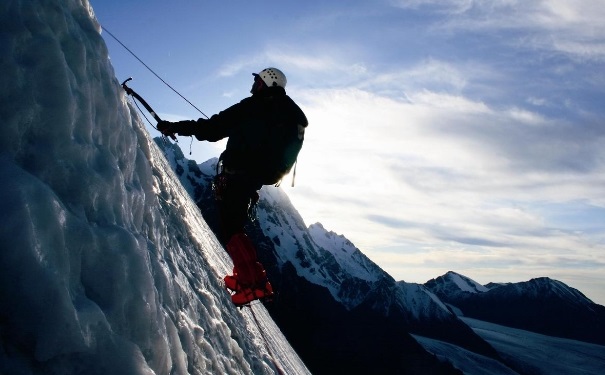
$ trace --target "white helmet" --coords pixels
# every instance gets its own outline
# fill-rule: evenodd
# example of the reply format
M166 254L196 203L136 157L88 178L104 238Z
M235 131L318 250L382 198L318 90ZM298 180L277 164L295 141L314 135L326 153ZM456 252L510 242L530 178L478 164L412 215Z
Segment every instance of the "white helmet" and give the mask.
M285 88L287 81L285 74L277 68L267 68L262 70L258 75L265 83L268 87L278 86L284 88Z

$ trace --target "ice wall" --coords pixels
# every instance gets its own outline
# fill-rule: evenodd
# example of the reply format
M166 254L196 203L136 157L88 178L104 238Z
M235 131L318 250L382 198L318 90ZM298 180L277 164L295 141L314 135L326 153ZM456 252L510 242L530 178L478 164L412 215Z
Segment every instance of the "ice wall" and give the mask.
M261 307L256 308L263 329L272 341L264 343L248 311L235 310L219 281L229 268L230 262L177 180L126 99L114 75L97 21L87 0L9 0L0 2L0 129L0 364L0 374L185 374L307 372L305 368Z

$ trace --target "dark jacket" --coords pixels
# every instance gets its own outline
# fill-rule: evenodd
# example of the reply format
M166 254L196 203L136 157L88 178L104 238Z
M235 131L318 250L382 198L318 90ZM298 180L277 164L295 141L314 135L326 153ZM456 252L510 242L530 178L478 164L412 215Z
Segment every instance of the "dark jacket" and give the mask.
M253 173L258 162L255 158L264 141L262 137L264 128L269 124L280 123L293 123L305 127L309 124L305 115L298 105L288 96L282 87L268 87L234 105L207 119L203 119L177 122L177 132L182 135L195 135L197 139L214 142L229 137L226 149L221 156L225 167L238 172Z

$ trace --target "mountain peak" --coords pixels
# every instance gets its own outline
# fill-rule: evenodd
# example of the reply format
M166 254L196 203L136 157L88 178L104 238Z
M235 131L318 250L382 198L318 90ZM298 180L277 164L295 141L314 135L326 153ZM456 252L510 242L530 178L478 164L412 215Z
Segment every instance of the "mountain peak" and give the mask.
M487 292L489 289L469 278L453 271L448 271L447 273L434 279L429 280L425 285L431 291L446 301L453 296L468 295Z
M560 281L545 277L539 277L523 282L509 283L492 288L484 293L439 295L441 298L459 309L464 316L549 335L596 343L601 345L605 342L603 333L605 329L602 322L605 315L605 308L592 302L580 292Z
M549 298L554 298L566 301L573 304L577 304L588 305L594 303L579 291L558 280L552 279L548 277L538 277L525 282L510 284L503 287L500 291L503 293L530 296L541 299Z

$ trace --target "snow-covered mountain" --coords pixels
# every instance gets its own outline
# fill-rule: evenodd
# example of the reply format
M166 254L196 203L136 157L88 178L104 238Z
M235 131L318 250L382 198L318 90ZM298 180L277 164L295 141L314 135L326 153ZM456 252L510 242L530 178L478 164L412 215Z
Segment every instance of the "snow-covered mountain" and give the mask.
M306 226L285 194L279 189L264 186L258 209L258 221L248 228L258 244L272 280L278 287L279 296L276 302L267 308L314 373L327 373L343 371L342 363L352 356L359 357L367 356L370 361L377 361L380 355L382 363L388 362L386 352L376 338L388 345L412 331L415 339L431 352L469 374L500 374L549 373L550 369L566 369L565 373L585 373L582 368L589 372L605 362L605 349L602 356L594 356L599 347L591 344L579 344L574 347L573 342L555 338L535 339L535 334L503 327L501 336L482 330L488 323L462 318L466 326L462 330L452 317L452 311L462 314L461 309L451 302L489 293L493 289L511 287L532 300L545 294L538 287L520 288L518 284L491 283L485 286L452 271L423 285L394 281L369 259L345 237L327 230L319 223ZM209 185L215 172L216 159L199 165L186 159L176 145L158 140L162 144L167 157L198 203L208 221L212 222L212 205ZM526 352L545 350L545 345L569 359L554 365L540 357L528 356ZM553 281L551 289L583 305L584 296L561 283ZM364 372L361 358L347 370ZM511 334L519 341L504 345L497 339L509 340ZM483 339L467 334L469 326ZM577 363L591 358L590 364L583 367ZM330 337L339 337L337 345ZM411 353L412 349L408 342L407 350ZM351 327L357 327L352 334ZM540 361L544 361L540 371Z
M446 301L450 298L464 298L464 296L479 293L488 292L488 288L476 282L469 278L451 271L449 271L444 275L440 276L425 283L425 286L437 295L447 297L443 299Z
M0 139L0 341L0 374L309 374L304 365L262 305L238 311L219 281L231 266L230 260L143 126L115 77L96 19L87 0L16 0L0 2L0 122L3 130Z
M604 326L605 322L604 307L593 303L580 292L559 281L546 278L538 278L518 283L490 283L483 286L468 277L450 271L443 275L429 281L425 285L457 314L498 352L501 359L497 361L474 353L465 352L447 342L420 336L415 337L426 349L440 357L446 357L466 374L490 375L503 374L601 374L605 368Z
M345 237L327 230L319 223L307 226L282 189L266 185L261 191L261 198L257 207L257 221L246 229L257 244L260 257L279 296L268 308L288 338L314 373L329 373L331 360L338 369L339 352L351 353L345 347L356 345L358 361L350 370L363 372L360 363L365 352L368 356L367 363L376 366L372 354L378 356L387 351L387 346L395 348L403 342L400 337L412 332L449 341L495 358L496 352L480 338L423 285L397 282L368 258ZM198 204L208 222L215 223L211 190L211 182L216 170L216 158L197 166L185 157L177 145L157 137L156 141L165 152L167 158ZM306 356L310 339L319 335L339 337L341 341L338 347L327 346L321 350L326 353L334 352L330 359L314 359L313 354L322 343L316 343ZM381 329L388 333L381 336L375 334ZM390 361L380 360L384 366L391 366ZM392 342L384 338L393 334ZM357 327L355 333L350 330L351 326Z
M430 291L421 285L402 282L396 283L394 279L368 258L345 237L325 229L320 222L307 226L282 189L266 185L261 191L261 197L257 209L257 224L265 238L270 240L277 266L281 268L290 263L296 271L297 275L317 285L325 288L335 300L349 310L353 309L367 299L369 294L384 282L396 288L396 299L401 299L400 308L407 309L411 320L429 317L441 319L452 318L452 314L442 302ZM213 205L211 191L211 182L215 174L217 159L212 159L199 165L185 157L179 146L161 138L155 139L183 184L198 204L203 212L208 212ZM386 311L388 306L375 306ZM212 216L208 215L209 222L214 222ZM412 306L422 306L431 308L416 308Z
M410 321L428 317L444 320L450 319L454 316L441 301L430 291L422 285L397 282L367 257L345 237L327 230L319 223L307 226L282 189L266 185L261 191L261 198L257 207L257 225L265 240L269 240L273 251L275 267L282 268L289 264L295 269L298 276L326 289L335 300L348 310L358 307L379 286L386 283L394 288L399 307L408 313ZM217 159L212 159L199 165L185 157L178 145L160 138L155 139L183 184L198 204L203 212L210 212L213 205L211 191L211 182L215 174ZM375 306L387 312L389 305ZM207 215L207 221L214 223L212 215ZM423 306L416 309L412 306Z
M544 277L532 279L525 282L501 284L491 284L490 288L484 287L470 279L451 271L440 277L429 281L425 285L443 301L456 307L462 315L511 327L515 327L554 336L569 338L605 345L605 307L594 303L579 291L559 281Z
M525 368L540 369L541 357L519 360L520 349L509 349L516 344L528 353L539 345L560 345L562 341L531 337L536 346L529 350L517 331L497 332L483 322L457 317L441 295L448 287L432 292L428 286L394 281L349 241L317 224L307 227L281 189L265 188L257 210L259 219L248 227L278 293L273 303L236 310L220 281L233 265L213 234L216 224L210 186L216 160L199 165L186 159L174 144L160 140L160 149L150 138L115 77L98 26L88 0L16 0L0 3L0 72L0 121L4 133L0 139L0 305L0 374L224 374L390 373L432 374L471 373L479 373L487 362L490 369L532 374ZM508 284L483 290L461 275L454 281L460 295L484 296L529 307L534 300L552 308L558 300L566 309L548 310L569 319L571 312L597 312L594 328L603 323L599 309L579 293L549 279L535 279L525 285ZM604 362L599 345L565 343L567 350L558 349L557 356L575 349L584 350L590 357L573 354L574 363L559 368L589 370ZM585 358L591 358L592 367L582 367Z

